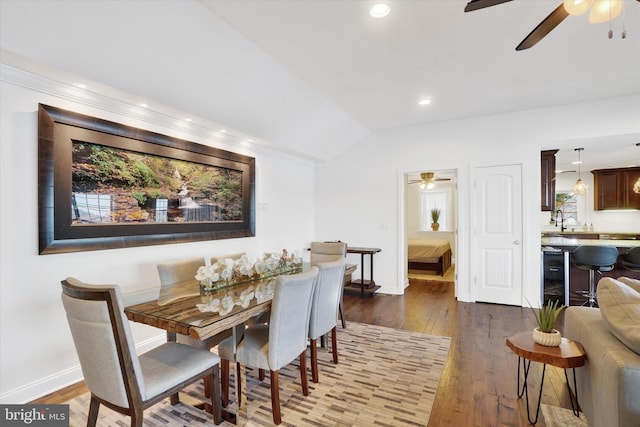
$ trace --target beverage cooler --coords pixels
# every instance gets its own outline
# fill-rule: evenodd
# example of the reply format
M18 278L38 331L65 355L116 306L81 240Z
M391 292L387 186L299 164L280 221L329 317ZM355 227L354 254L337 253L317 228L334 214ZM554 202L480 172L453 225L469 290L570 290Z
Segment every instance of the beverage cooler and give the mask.
M554 248L544 248L541 253L542 262L541 287L541 298L544 304L551 301L559 300L559 304L569 305L569 252L558 250Z

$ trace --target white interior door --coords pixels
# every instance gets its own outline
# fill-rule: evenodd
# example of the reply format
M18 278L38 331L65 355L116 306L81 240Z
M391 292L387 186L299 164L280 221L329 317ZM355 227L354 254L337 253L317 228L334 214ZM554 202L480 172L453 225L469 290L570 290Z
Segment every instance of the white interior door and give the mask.
M475 169L475 185L474 208L475 216L473 253L471 255L476 261L474 265L474 280L476 301L515 305L522 305L522 270L523 254L521 241L522 235L522 165L507 165L505 166L479 167Z

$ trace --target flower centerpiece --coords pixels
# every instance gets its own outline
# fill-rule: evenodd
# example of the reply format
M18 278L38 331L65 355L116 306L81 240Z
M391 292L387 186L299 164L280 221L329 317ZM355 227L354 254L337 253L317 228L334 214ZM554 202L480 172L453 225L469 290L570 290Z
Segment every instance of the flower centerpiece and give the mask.
M533 331L533 338L536 343L546 346L559 346L561 342L561 335L559 331L554 328L559 315L565 307L563 303L559 305L559 300L549 301L539 309L532 309L538 326Z
M218 261L210 266L203 266L199 267L194 278L199 281L201 290L205 293L211 292L220 288L227 286L233 277L234 265L234 261L231 259L223 259Z

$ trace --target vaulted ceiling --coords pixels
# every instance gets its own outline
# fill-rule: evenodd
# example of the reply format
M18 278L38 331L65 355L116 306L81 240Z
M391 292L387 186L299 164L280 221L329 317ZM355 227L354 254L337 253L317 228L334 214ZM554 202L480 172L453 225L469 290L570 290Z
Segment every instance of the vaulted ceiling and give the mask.
M640 93L640 2L625 1L626 40L621 39L622 18L613 21L614 39L607 39L608 24L589 24L586 16L568 18L532 49L516 52L514 47L559 4L560 0L517 0L465 14L466 0L389 0L391 14L378 20L369 15L370 0L189 0L154 2L131 0L124 2L98 0L83 2L25 0L0 2L2 24L0 41L4 62L21 63L16 57L90 79L98 85L117 88L133 95L131 103L148 102L154 107L167 106L191 114L209 127L223 126L238 140L245 138L317 160L330 159L371 132L426 123L578 103ZM617 135L612 140L629 147L640 135ZM571 141L577 145L590 143L602 147L602 141ZM431 98L431 105L419 106L418 99Z

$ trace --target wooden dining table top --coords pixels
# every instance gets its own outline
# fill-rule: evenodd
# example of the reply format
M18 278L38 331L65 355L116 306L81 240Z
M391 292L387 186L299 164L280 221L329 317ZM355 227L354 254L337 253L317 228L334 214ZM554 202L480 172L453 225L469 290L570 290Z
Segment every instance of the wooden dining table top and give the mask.
M207 295L200 295L200 285L195 279L169 287L161 287L159 299L126 307L124 311L129 320L163 329L169 332L186 335L195 339L203 340L229 329L253 317L270 310L272 296L277 276L253 280L233 285L211 293ZM233 300L233 308L227 313L206 311L207 307L215 306L216 301L221 305L223 300L228 303Z

